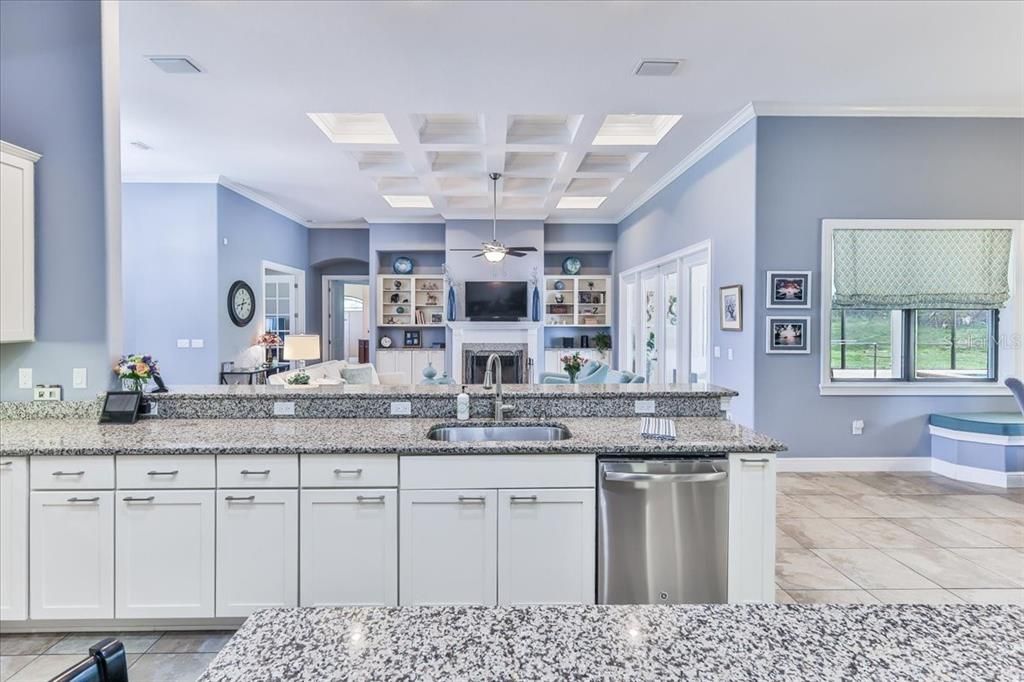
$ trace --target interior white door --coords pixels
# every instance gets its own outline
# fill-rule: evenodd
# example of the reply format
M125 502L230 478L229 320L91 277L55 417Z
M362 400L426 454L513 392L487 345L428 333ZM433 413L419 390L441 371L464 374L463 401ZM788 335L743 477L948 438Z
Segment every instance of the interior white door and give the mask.
M32 619L108 619L114 616L114 534L113 491L34 491L30 493L30 611Z
M772 603L775 597L775 499L776 461L774 454L733 453L729 455L729 535L728 558L728 602L733 603L763 602Z
M28 527L29 523L28 506L28 466L26 457L11 457L0 461L0 620L7 621L25 620L28 615Z
M710 281L710 271L708 263L704 261L691 265L687 268L689 273L689 312L688 316L689 330L689 381L709 381L708 347L710 338L710 303L709 299Z
M665 383L676 383L679 379L681 346L680 331L681 327L679 291L678 262L672 262L659 267L660 287L659 303L661 312L657 315L659 322L659 341L658 356L661 360L660 380Z
M397 492L393 490L369 489L337 490L302 490L300 496L300 597L302 606L396 606L398 602L398 529Z
M403 606L420 605L477 605L492 606L496 604L497 549L496 490L418 490L402 491L400 503L400 601Z
M217 617L246 616L261 608L297 606L298 585L298 502L296 490L247 489L217 492L216 593L216 613Z
M641 360L638 364L641 368L641 372L647 379L647 383L662 383L661 365L658 351L661 344L659 331L661 326L659 317L661 310L659 293L661 289L657 268L643 272L640 279L641 299L641 308L639 350Z
M215 542L215 493L211 490L157 490L153 491L119 491L116 500L116 614L118 618L197 618L214 616Z
M498 601L500 605L577 603L593 604L595 596L595 506L594 491L587 489L537 489L533 490L498 490Z

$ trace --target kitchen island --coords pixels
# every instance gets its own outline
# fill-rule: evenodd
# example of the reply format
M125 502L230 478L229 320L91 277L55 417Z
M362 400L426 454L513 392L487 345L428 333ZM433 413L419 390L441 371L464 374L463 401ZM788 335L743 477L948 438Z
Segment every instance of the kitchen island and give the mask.
M200 682L283 680L485 680L536 679L665 680L670 679L733 680L1019 680L1024 666L1024 608L1014 606L832 605L701 605L693 606L541 606L510 608L280 609L260 611L251 616L210 665Z

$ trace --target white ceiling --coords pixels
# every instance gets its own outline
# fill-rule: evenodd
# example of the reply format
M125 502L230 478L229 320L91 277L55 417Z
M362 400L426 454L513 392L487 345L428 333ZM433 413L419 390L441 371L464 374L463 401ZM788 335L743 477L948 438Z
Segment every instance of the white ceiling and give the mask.
M1024 3L1018 2L367 2L174 2L121 2L122 169L126 181L214 181L220 176L313 226L490 216L487 171L504 172L498 217L534 217L556 222L617 222L702 143L749 102L768 103L766 110L790 113L843 113L845 107L870 107L872 113L1024 115ZM595 138L607 114L682 115L656 145L594 145ZM374 143L333 142L308 114L380 113L398 142L379 136ZM149 62L145 55L187 55L204 71L196 75L166 74ZM641 58L683 58L685 64L670 78L632 75ZM393 208L383 196L428 195L434 208ZM597 208L555 208L563 196L608 196ZM149 151L128 144L143 141Z

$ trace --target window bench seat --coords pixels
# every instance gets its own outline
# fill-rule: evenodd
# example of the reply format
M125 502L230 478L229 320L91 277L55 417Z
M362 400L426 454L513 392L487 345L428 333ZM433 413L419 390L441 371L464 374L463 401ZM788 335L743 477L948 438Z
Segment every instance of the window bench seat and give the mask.
M956 413L952 414L930 414L929 419L929 432L931 440L932 471L959 480L1003 487L1024 487L1024 416L1019 413Z

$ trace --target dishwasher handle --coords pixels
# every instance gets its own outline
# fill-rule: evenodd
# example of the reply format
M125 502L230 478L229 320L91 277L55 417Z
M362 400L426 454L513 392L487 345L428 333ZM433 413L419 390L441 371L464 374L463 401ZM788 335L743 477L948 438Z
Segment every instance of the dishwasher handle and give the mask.
M604 479L608 481L631 482L676 483L695 483L720 481L726 479L728 475L728 471L719 471L699 473L686 473L658 474L623 472L604 471Z

